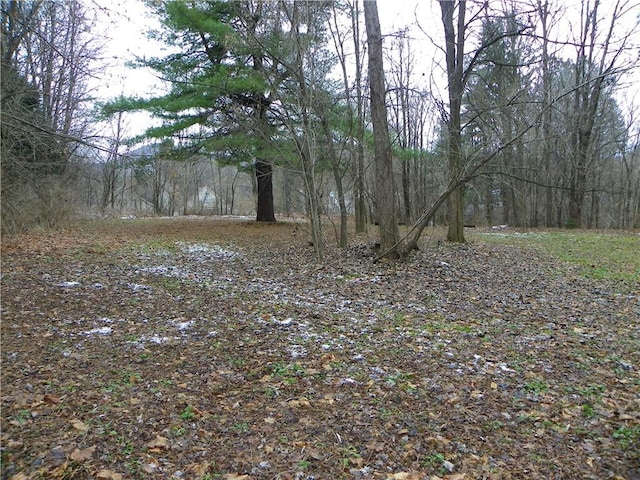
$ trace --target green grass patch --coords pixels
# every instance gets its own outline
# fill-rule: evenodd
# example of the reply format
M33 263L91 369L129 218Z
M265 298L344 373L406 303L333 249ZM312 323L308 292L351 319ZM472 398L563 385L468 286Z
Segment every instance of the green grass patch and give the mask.
M486 242L521 245L530 245L564 262L579 267L581 276L601 280L618 280L640 282L640 235L634 234L624 234L581 231L558 231L533 231L525 232L507 231L479 233L475 234Z

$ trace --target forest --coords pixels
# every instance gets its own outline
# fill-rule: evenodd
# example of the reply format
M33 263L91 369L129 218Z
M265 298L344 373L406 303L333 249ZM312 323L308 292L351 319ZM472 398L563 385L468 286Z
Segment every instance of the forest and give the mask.
M208 1L2 0L1 111L0 460L1 480L81 479L262 480L637 480L640 469L640 99L640 2L629 0L425 0L413 2L264 0ZM133 24L137 37L123 34Z
M354 218L356 233L378 224L384 252L399 253L415 248L426 225L448 225L448 240L464 242L464 225L529 227L634 229L640 224L639 102L634 87L638 79L639 11L636 2L587 0L570 3L545 0L429 2L429 18L418 16L419 6L401 29L382 31L376 2L338 1L148 2L146 15L154 20L144 33L166 48L128 60L130 68L151 71L164 86L160 93L97 99L107 39L94 34L101 19L122 20L117 9L96 2L2 1L2 230L11 233L39 226L53 226L71 218L98 218L124 216L250 215L260 222L301 215L307 219L318 258L322 258L321 224L336 224L338 245L347 245L347 221ZM146 112L155 120L140 132L129 133L127 119L133 112ZM396 224L414 226L401 240Z

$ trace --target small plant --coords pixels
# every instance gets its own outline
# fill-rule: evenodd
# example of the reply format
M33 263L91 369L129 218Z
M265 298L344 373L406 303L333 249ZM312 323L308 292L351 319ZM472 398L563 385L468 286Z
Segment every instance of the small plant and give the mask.
M624 426L617 429L613 434L613 438L619 441L621 446L624 450L628 449L630 445L636 445L640 438L640 426L636 425L630 427Z
M525 385L525 390L531 393L536 394L540 394L546 392L548 389L548 387L544 381L540 379L534 379Z
M583 416L587 418L593 418L596 414L596 413L593 407L589 404L583 404L581 408Z
M296 375L299 376L304 377L306 376L306 372L303 366L299 363L294 363L291 367L292 372Z
M444 455L435 451L434 453L422 457L421 462L424 466L432 468L436 468L441 467L443 463L446 460Z
M13 417L13 420L21 425L25 424L31 419L32 415L30 410L29 410L24 409L19 411L17 415Z
M188 421L194 419L196 415L194 408L190 405L187 405L180 415L180 418L186 421Z
M141 473L142 471L142 465L139 459L135 459L131 458L133 459L128 459L125 464L125 467L127 471L133 475L137 475Z
M346 469L347 468L352 465L359 467L364 462L357 448L352 445L348 445L342 449L342 467Z
M310 465L310 462L307 460L302 460L298 462L298 467L302 469L303 470L307 469Z
M272 365L272 371L271 375L272 377L277 378L286 376L289 370L287 365L280 362L277 362Z
M175 425L171 427L171 431L174 436L177 437L183 436L186 432L186 430L184 427Z
M499 420L490 420L492 421L485 422L483 426L485 430L490 431L495 431L500 429L504 427L504 423Z
M233 430L238 433L245 433L249 431L249 424L246 422L236 422L231 426L232 430Z
M264 388L264 394L269 398L273 398L278 397L279 393L278 389L272 386L268 386Z
M281 362L277 362L272 365L272 371L271 376L274 378L280 378L285 383L290 385L296 382L297 377L306 377L306 372L304 368L301 364L297 363L293 364L285 364Z
M247 360L241 357L230 355L228 355L226 360L229 364L230 365L234 367L241 367L245 365Z
M130 455L133 451L133 446L130 440L125 439L121 437L121 452L123 456L127 456Z
M606 390L606 387L603 385L591 385L586 387L578 389L578 391L582 396L586 398L590 398L594 397L598 398L602 396Z

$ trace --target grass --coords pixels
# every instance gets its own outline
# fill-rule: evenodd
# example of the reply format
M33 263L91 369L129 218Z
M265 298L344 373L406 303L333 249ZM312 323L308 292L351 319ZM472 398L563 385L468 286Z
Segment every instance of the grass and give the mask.
M181 418L186 421L191 420L196 416L195 410L192 405L187 405L180 415L180 419Z
M640 439L640 426L636 425L628 427L626 426L619 427L613 434L613 438L620 442L621 447L625 450L632 446L637 444Z
M603 233L584 231L558 231L537 231L523 232L509 231L497 233L489 232L476 234L484 241L509 244L516 243L528 244L540 249L561 261L578 267L580 275L599 280L604 280L640 282L640 236L636 234Z

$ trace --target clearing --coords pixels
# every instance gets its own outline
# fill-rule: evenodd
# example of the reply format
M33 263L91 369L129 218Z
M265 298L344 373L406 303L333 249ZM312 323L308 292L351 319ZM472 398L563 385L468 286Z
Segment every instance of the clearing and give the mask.
M3 238L2 251L2 479L73 478L230 479L608 479L640 479L640 273L627 254L618 255L615 275L606 266L577 263L564 243L565 258L544 245L558 245L562 232L477 231L469 234L469 245L438 243L439 232L430 232L423 249L402 261L374 263L370 239L355 236L346 252L329 247L326 264L316 265L303 223L260 225L240 219L184 218L111 221L81 224L64 230ZM626 245L640 252L640 235L577 233L575 245Z

